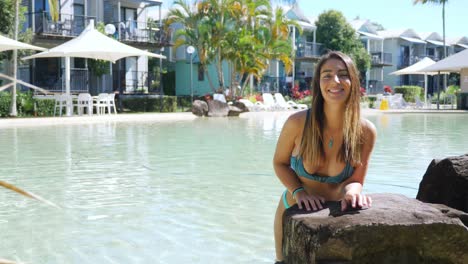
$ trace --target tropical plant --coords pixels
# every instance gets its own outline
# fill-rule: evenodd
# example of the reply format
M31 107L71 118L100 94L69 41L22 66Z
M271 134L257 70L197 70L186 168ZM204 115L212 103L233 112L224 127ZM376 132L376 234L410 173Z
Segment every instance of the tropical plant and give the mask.
M260 80L271 60L277 59L283 62L287 71L291 70L292 62L292 45L288 42L289 26L297 24L285 19L283 9L276 9L273 19L270 2L266 0L255 1L251 0L211 0L199 1L191 8L185 0L177 0L170 11L165 24L166 28L177 23L183 27L175 32L175 48L184 45L191 45L196 47L200 65L204 70L213 91L215 91L208 74L207 67L211 63L215 64L218 77L218 88L223 89L225 85L223 69L223 62L228 62L231 66L231 88L237 83L242 84L242 91L244 90L249 79L254 78Z
M182 29L178 29L175 33L175 38L174 47L177 48L184 45L188 46L190 45L196 47L199 63L199 67L202 67L212 90L214 93L215 89L210 77L207 67L212 61L214 57L215 49L210 43L211 35L211 30L204 15L207 11L203 9L204 7L199 3L195 3L192 7L186 0L176 0L173 4L173 8L170 9L165 22L164 28L165 32L169 30L171 26L180 25Z

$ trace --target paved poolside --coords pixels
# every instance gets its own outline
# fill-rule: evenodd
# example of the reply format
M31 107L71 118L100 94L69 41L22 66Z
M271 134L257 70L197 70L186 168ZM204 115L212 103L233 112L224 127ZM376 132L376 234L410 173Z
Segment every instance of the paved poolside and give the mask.
M81 116L63 117L42 117L20 118L0 118L0 128L5 127L15 127L38 126L54 125L73 124L83 124L111 122L165 122L191 120L198 118L190 112L176 113L144 113L128 114L106 115ZM363 116L389 114L419 114L423 113L440 114L468 114L468 110L450 110L420 109L402 109L388 110L362 109L361 112ZM242 113L239 117L247 117L253 115L257 116L288 115L294 113L294 111L268 112L261 111L263 112L254 112Z

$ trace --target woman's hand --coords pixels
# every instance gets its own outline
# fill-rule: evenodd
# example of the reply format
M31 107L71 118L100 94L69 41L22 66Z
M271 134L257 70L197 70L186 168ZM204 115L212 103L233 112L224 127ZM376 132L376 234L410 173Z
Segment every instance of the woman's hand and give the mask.
M324 209L323 208L322 204L326 201L325 200L322 196L308 194L305 190L301 190L296 193L294 197L298 205L299 209L303 209L303 206L305 206L305 209L308 211L312 210L315 211L322 209Z
M356 192L348 191L345 195L343 199L341 201L341 210L344 211L350 206L353 208L371 207L372 201L371 197L365 195L359 192Z

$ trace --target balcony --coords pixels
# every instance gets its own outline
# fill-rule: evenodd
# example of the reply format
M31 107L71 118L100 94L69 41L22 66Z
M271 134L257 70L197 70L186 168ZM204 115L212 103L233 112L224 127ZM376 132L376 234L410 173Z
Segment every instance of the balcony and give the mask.
M95 20L97 17L87 16L83 16L59 13L59 18L57 21L53 21L49 12L41 12L39 13L29 13L25 14L26 18L26 27L31 29L37 36L48 37L52 38L57 37L74 37L79 35L86 27L89 23L90 20Z
M148 23L133 21L123 21L119 22L110 22L116 27L116 31L113 37L122 42L137 44L146 44L157 45L161 47L166 46L172 46L172 33L170 29L168 31L164 31L162 26L152 23Z
M391 53L375 52L371 52L371 65L375 67L392 66L392 55Z
M409 56L407 55L400 55L399 59L398 66L399 69L407 67L416 63L423 59L423 58L427 56L423 54L417 54Z
M437 62L437 61L441 60L441 57L440 56L432 55L426 55L426 57L427 57Z
M320 43L316 43L303 41L297 43L296 58L296 59L303 60L318 60L321 56L322 55L324 50L324 46Z

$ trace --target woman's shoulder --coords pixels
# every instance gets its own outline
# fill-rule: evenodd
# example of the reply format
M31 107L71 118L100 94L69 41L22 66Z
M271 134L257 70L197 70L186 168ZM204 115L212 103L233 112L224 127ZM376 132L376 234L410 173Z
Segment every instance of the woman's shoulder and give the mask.
M307 114L307 110L302 110L304 111L299 111L294 113L290 115L284 125L284 129L286 129L290 131L294 131L298 132L303 130Z
M376 137L377 133L375 125L370 121L368 119L362 118L360 119L361 126L364 137L368 138L369 137Z
M301 127L303 127L304 126L307 115L308 110L303 110L294 113L290 115L287 121L290 125Z

